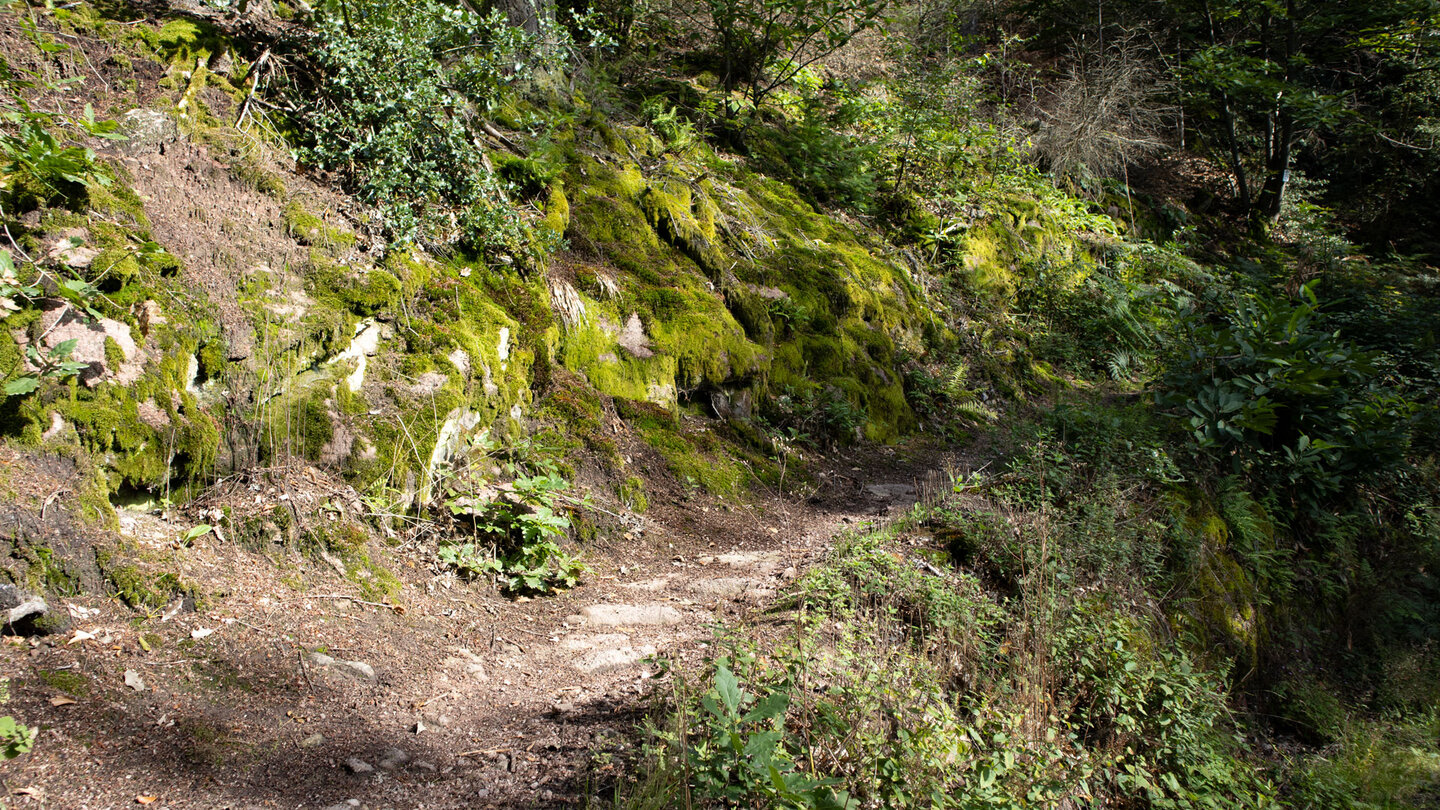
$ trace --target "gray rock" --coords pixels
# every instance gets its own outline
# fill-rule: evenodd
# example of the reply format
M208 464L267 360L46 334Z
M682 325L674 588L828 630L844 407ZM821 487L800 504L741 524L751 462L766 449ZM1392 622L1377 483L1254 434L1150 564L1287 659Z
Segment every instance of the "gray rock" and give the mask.
M915 493L915 487L905 484L873 484L864 487L866 494L879 499L888 499L904 497L913 497Z
M638 663L648 656L654 654L655 650L653 646L646 645L639 648L629 647L596 650L581 657L575 664L577 668L589 672L602 672L626 668Z
M136 157L153 154L164 154L167 144L177 142L181 136L177 123L168 115L160 111L145 109L134 109L124 114L120 120L120 130L128 139L119 143L118 151L127 156Z
M327 667L331 666L335 663L335 659L322 653L316 652L312 652L307 655L307 658L311 664L320 667Z
M378 763L380 768L389 771L396 770L403 767L411 761L411 756L405 751L401 749L392 747L383 751Z
M324 744L326 738L318 732L307 737L298 744L303 749L309 749L318 747Z
M22 591L12 585L0 585L0 616L3 616L6 629L17 635L41 635L66 632L69 625L68 618L62 613L52 613L44 599L38 595Z
M346 673L361 679L373 682L377 677L373 668L364 662L356 661L339 662L337 668Z
M698 580L690 583L689 588L693 593L703 597L723 599L738 599L750 591L759 587L759 583L755 579L735 577L722 577L720 578Z
M373 773L375 770L374 766L356 757L350 757L345 762L345 766L352 774L364 774Z
M647 605L604 604L588 606L582 609L579 614L587 623L604 626L674 625L681 622L684 618L679 611L669 606L652 604Z

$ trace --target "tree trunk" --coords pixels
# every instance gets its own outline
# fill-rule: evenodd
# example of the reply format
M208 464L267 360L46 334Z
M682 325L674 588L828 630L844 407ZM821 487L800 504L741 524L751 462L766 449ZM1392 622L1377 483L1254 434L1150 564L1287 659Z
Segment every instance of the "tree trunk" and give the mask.
M1284 192L1289 180L1291 156L1295 138L1296 123L1292 114L1285 109L1284 100L1277 95L1276 109L1271 119L1266 168L1266 181L1257 202L1256 213L1272 223L1281 213ZM1285 83L1292 81L1299 47L1294 0L1287 0L1285 19L1284 61L1285 71L1283 77Z
M1278 218L1281 212L1284 192L1289 180L1289 171L1294 138L1294 122L1289 114L1280 113L1274 128L1274 134L1266 165L1266 179L1260 195L1256 202L1256 213L1272 222Z
M1251 199L1249 186L1240 151L1234 116L1228 95L1223 100L1222 105L1231 169L1236 181L1238 195L1243 208L1248 211L1251 206Z
M553 18L554 10L553 0L493 0L492 7L504 11L511 26L519 28L532 35L540 34L543 20Z

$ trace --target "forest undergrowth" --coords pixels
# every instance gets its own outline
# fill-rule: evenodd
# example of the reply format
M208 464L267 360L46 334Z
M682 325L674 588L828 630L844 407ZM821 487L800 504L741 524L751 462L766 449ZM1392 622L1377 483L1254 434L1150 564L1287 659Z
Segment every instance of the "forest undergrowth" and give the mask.
M171 508L223 476L300 461L327 468L365 498L364 528L310 539L318 554L362 554L368 534L400 539L439 571L527 598L577 586L601 515L634 522L652 485L616 438L623 431L654 452L668 488L741 504L753 488L804 496L807 456L918 439L953 448L982 440L1002 456L894 522L849 533L754 626L719 627L703 669L677 670L621 780L596 785L597 805L623 807L1428 807L1440 802L1440 346L1434 185L1440 174L1440 14L1432 3L1123 3L839 0L596 0L552 4L328 0L312 5L206 1L185 8L7 2L0 94L0 302L4 440L84 466L86 519L107 532L126 498ZM284 255L192 249L190 268L155 233L181 231L131 185L180 142L218 156L213 173L278 212L256 243L284 243ZM37 563L9 578L72 581ZM34 738L0 725L17 756ZM586 475L606 506L570 490ZM223 214L215 226L227 239L245 229Z

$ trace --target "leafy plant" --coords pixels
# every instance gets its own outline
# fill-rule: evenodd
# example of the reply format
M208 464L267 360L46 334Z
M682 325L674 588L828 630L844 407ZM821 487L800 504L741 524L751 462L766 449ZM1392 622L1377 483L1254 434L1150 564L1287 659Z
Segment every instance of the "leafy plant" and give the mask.
M493 576L500 580L505 590L514 593L542 593L575 586L586 567L558 545L571 527L562 505L569 483L548 466L532 475L513 462L502 467L473 463L445 485L445 506L452 516L470 530L471 540L442 542L438 554L441 561L466 576ZM471 445L486 458L499 447L482 432ZM512 480L498 480L508 474Z
M70 356L78 344L78 339L68 339L45 351L35 341L25 346L25 356L35 371L16 375L5 382L3 389L5 396L20 396L34 392L43 378L63 379L77 375L89 367L88 363L70 360ZM21 302L30 305L48 297L40 285L45 273L40 270L35 280L26 282L20 280L10 252L0 248L0 319L22 310ZM58 299L93 318L99 318L100 314L91 304L99 292L92 284L79 279L53 280Z
M31 393L38 387L40 379L44 377L66 378L77 375L89 367L88 363L68 360L78 342L78 339L71 339L58 344L43 355L33 344L26 347L26 354L32 365L38 368L37 373L21 375L5 382L4 389L6 396L17 396Z
M66 134L107 139L124 139L115 120L95 119L93 107L87 104L80 118L35 109L24 94L37 88L54 90L60 87L43 81L36 71L16 68L0 57L0 117L7 125L0 133L0 193L12 204L25 208L53 200L70 201L90 186L108 186L111 182L108 172L97 162L94 150L76 143ZM67 46L47 42L33 30L33 20L22 14L22 26L41 49L48 53L66 50Z
M0 716L0 760L10 760L32 750L39 730L17 722L11 715Z
M763 800L767 806L824 810L849 810L860 805L844 792L831 789L838 780L818 780L798 770L794 759L785 746L785 713L791 702L787 684L771 685L763 695L743 689L726 656L716 659L711 687L699 700L704 712L697 718L704 723L703 731L687 752L697 788L701 794L731 806Z
M1197 447L1220 463L1269 485L1286 487L1313 508L1320 498L1339 492L1355 476L1383 467L1403 455L1406 444L1405 421L1413 405L1384 386L1370 355L1317 323L1320 302L1307 285L1296 302L1253 295L1219 323L1205 323L1195 311L1188 316L1189 342L1167 371L1158 401L1187 425Z

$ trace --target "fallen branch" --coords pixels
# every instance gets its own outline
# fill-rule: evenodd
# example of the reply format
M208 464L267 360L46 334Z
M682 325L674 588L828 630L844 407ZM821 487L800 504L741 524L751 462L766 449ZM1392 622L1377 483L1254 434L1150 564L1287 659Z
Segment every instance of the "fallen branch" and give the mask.
M497 140L501 143L508 149L521 157L528 157L528 155L516 144L507 137L498 131L494 126L487 122L483 122L480 127L484 132Z
M320 598L325 599L345 599L357 604L382 608L393 610L398 614L402 614L406 611L403 606L396 604L375 602L364 600L354 596L339 594L326 594L322 595L305 595L296 599Z

